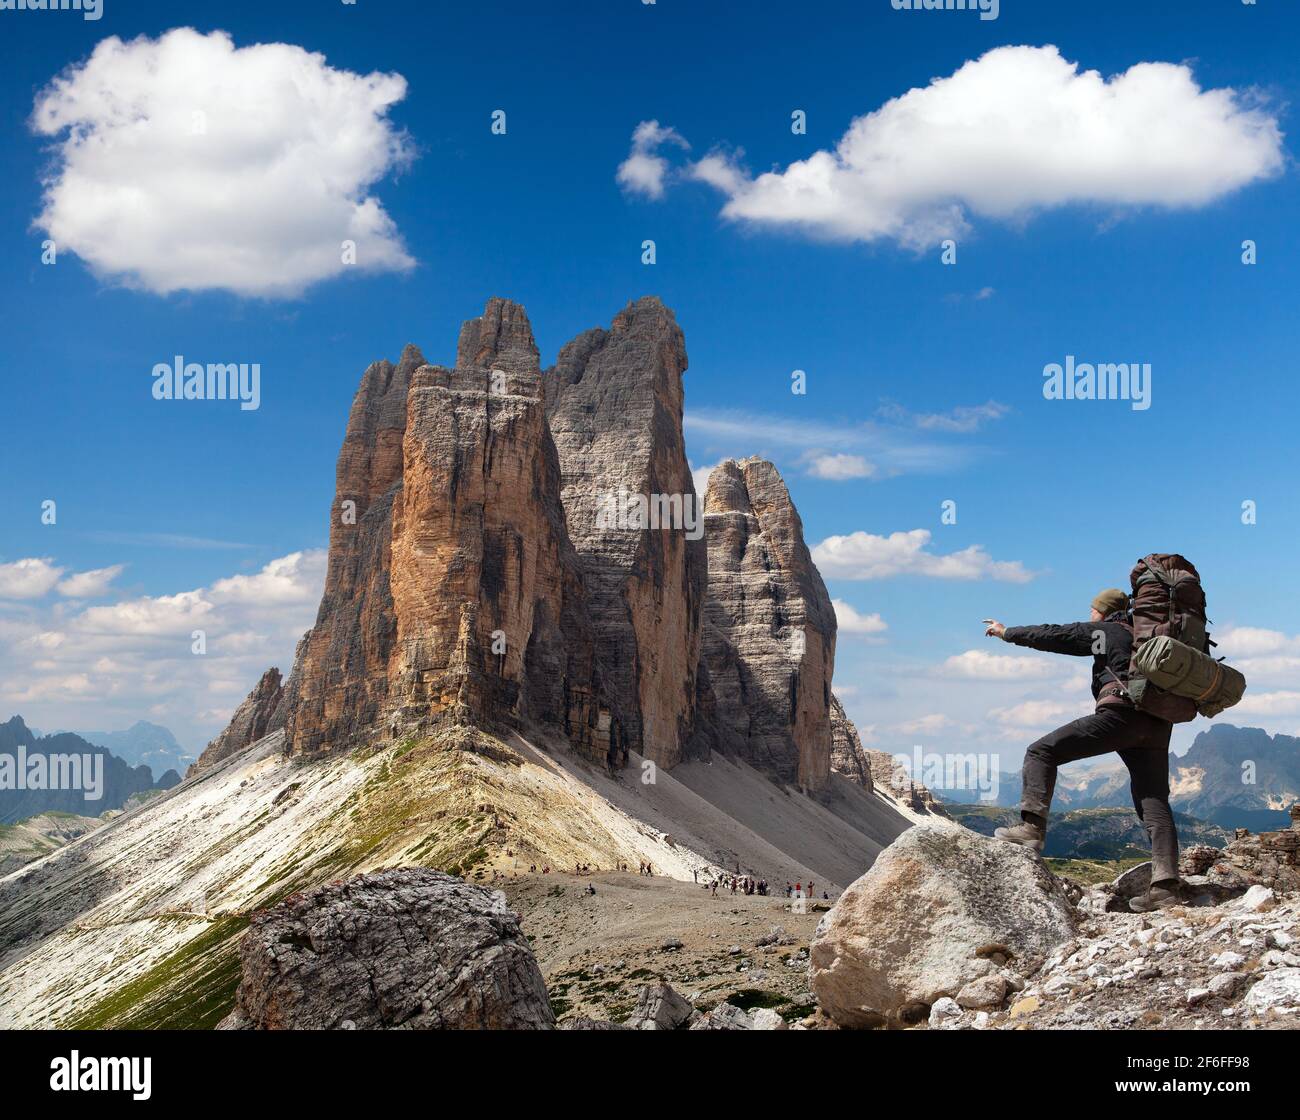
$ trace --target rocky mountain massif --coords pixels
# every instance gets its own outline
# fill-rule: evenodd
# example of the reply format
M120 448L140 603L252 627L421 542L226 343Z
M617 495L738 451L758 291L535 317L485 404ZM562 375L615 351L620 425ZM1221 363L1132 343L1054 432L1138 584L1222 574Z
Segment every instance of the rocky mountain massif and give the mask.
M290 677L269 670L181 786L0 882L0 1024L210 1026L229 1012L240 970L239 944L253 915L320 884L399 866L434 868L480 883L645 862L684 885L736 876L816 884L833 895L914 822L932 817L924 791L881 781L870 757L846 777L831 764L834 737L857 738L842 710L831 721L835 618L783 482L761 459L723 465L701 515L681 437L685 345L671 311L646 298L564 348L554 369L541 370L529 323L520 306L497 299L462 329L454 365L431 365L415 347L367 369L353 404L337 468L326 585L314 628L301 640Z
M367 370L354 403L338 464L327 581L316 624L300 645L294 670L284 687L270 671L200 762L200 768L283 726L290 751L303 756L422 733L448 722L562 740L589 759L617 769L634 753L664 769L720 751L809 792L824 790L832 770L831 688L837 621L788 492L773 464L757 459L719 464L703 501L696 495L682 435L684 339L671 311L647 297L562 348L555 367L542 372L528 319L519 305L496 299L462 329L453 368L430 365L409 345L397 365L380 361Z
M105 748L132 766L148 765L155 777L160 777L170 770L182 775L195 760L179 743L168 728L139 719L127 729L109 732L97 731L72 731L77 735L91 743Z

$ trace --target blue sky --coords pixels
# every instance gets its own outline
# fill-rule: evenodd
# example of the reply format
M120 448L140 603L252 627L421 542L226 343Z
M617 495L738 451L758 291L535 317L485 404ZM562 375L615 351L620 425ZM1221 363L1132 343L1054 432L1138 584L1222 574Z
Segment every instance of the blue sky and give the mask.
M1148 551L1181 550L1201 567L1218 627L1239 632L1233 656L1253 660L1251 701L1234 720L1295 733L1300 727L1300 612L1284 578L1296 550L1294 330L1299 252L1289 114L1300 80L1293 5L1004 3L996 21L961 12L894 12L887 0L815 6L617 1L547 5L106 3L99 22L68 13L0 11L6 175L0 180L0 319L7 404L0 493L0 565L49 560L0 605L0 717L17 710L39 726L124 726L137 717L167 723L191 747L213 734L271 660L287 670L294 637L311 622L338 447L361 371L415 341L431 361L450 361L459 324L497 294L526 305L546 364L565 341L647 292L673 306L687 337L688 452L698 468L727 455L766 454L784 471L812 546L834 535L930 532L927 552L944 556L978 546L975 578L949 578L906 563L877 579L827 578L833 596L886 626L861 637L842 631L836 679L851 713L881 747L978 743L1010 752L1085 705L1080 664L987 663L979 619L1030 622L1077 618L1097 588L1124 583L1133 560ZM334 70L401 74L407 89L386 111L407 157L361 192L379 199L413 268L348 274L270 297L225 290L154 292L63 248L55 266L41 264L42 179L58 172L57 136L32 131L33 104L51 80L109 37L158 36L182 26L229 32L236 48L282 42L320 53ZM988 215L967 208L954 266L897 236L852 240L795 223L724 217L725 194L684 172L713 150L755 175L834 148L854 120L1000 46L1046 47L1107 79L1140 63L1186 64L1200 91L1229 89L1283 132L1279 166L1194 205L1128 204L1107 196ZM261 364L261 408L154 401L150 370L173 357ZM1066 358L1152 364L1152 406L1043 400L1042 368ZM690 141L659 149L671 168L660 199L615 182L636 126L651 119ZM818 454L856 455L875 476L828 480L811 470ZM191 621L211 621L214 645L203 660L189 654ZM1155 108L1142 132L1153 147L1178 136ZM981 558L1019 565L1030 579L993 579ZM117 575L63 588L49 580L119 566ZM240 191L207 166L203 189ZM808 394L790 394L791 370L808 372ZM1258 243L1258 264L1240 263L1244 239ZM807 111L807 134L791 133L792 110ZM1257 524L1241 524L1241 502L1257 502ZM44 500L57 500L57 524L41 524ZM943 501L957 502L957 524L940 523ZM644 239L656 241L656 264L640 263ZM490 131L495 109L507 112L506 135ZM994 402L994 419L956 412Z

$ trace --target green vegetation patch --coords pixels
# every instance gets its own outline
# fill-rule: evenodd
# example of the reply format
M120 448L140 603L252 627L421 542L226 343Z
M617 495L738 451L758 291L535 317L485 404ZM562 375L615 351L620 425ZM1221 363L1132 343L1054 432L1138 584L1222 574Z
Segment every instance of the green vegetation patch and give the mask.
M1149 860L1149 856L1137 856L1130 858L1106 860L1063 858L1048 858L1043 861L1053 873L1061 877L1068 878L1085 886L1091 886L1111 881L1123 873Z
M66 1029L110 1029L128 1030L151 1029L210 1029L230 1011L240 976L238 943L249 922L243 915L215 919L207 929L143 974L59 1025Z

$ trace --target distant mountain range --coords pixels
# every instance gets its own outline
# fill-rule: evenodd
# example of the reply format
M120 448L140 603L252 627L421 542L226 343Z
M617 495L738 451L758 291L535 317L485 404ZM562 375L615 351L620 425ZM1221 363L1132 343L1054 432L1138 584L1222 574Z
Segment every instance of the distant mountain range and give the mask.
M180 782L177 771L168 769L156 782L148 765L132 766L109 750L72 733L62 732L37 738L19 715L0 725L0 823L9 824L51 811L90 816L121 807L134 795L153 789L168 789ZM77 783L49 779L52 755L65 760L76 759ZM83 761L89 763L82 774ZM46 788L55 784L63 788Z
M1170 756L1171 804L1183 813L1226 829L1243 827L1255 832L1289 827L1288 807L1300 800L1300 738L1226 724L1216 724L1199 734L1184 756ZM1131 807L1128 773L1116 756L1108 756L1067 766L1060 771L1053 808L1060 813L1080 809ZM997 800L983 804L1004 808L1018 805L1021 786L1019 771L1000 773ZM938 791L942 801L958 804L977 804L977 791Z
M1104 860L1149 856L1150 846L1146 833L1131 808L1093 808L1072 810L1055 816L1050 822L1044 857ZM998 826L1019 822L1019 812L1010 808L962 805L952 807L949 811L960 823L984 835L991 835ZM1176 812L1175 819L1183 847L1204 843L1221 849L1232 837L1225 828Z
M73 730L72 733L93 744L107 749L131 766L148 765L155 776L159 778L171 769L182 775L195 760L195 756L185 751L168 728L145 721L137 721L128 729L116 731L85 731Z

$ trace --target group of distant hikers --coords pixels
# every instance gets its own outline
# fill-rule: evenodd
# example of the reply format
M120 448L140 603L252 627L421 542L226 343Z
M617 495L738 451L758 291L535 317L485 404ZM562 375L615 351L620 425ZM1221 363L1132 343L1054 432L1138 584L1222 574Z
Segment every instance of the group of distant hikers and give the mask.
M1149 890L1129 903L1134 912L1147 912L1189 901L1190 893L1180 877L1178 836L1169 800L1168 752L1173 723L1217 714L1241 699L1246 683L1240 673L1211 656L1204 595L1196 568L1178 554L1152 554L1140 560L1131 573L1132 596L1117 588L1104 589L1092 601L1088 622L1011 627L987 618L985 634L1012 644L1053 653L1093 657L1091 688L1096 710L1040 738L1027 749L1022 772L1021 824L997 829L995 837L1042 852L1058 769L1066 763L1116 752L1130 773L1133 804L1151 842L1152 866Z

